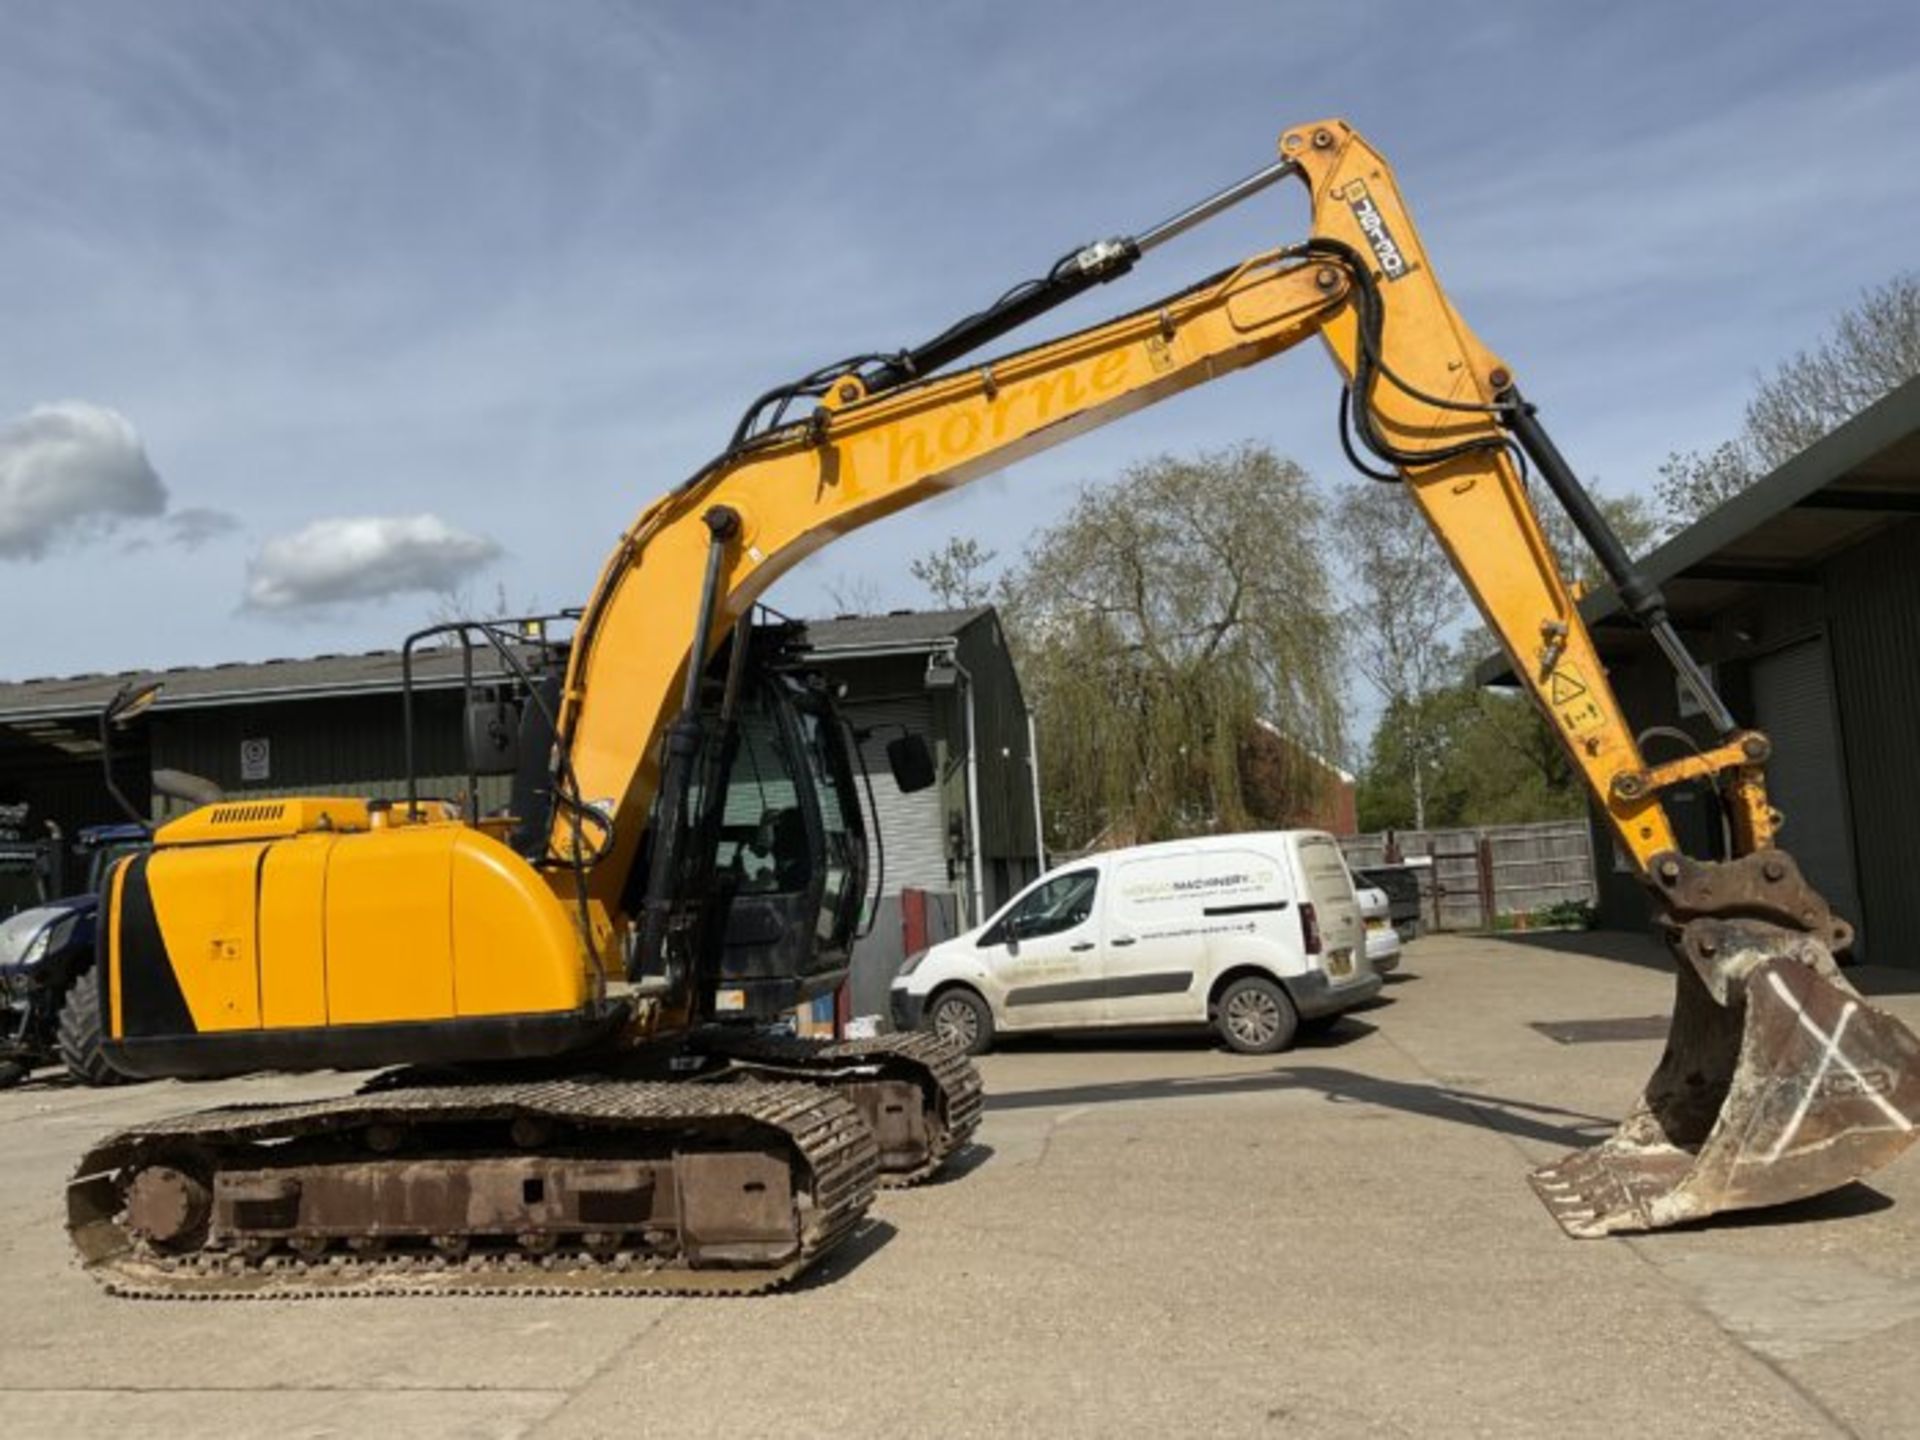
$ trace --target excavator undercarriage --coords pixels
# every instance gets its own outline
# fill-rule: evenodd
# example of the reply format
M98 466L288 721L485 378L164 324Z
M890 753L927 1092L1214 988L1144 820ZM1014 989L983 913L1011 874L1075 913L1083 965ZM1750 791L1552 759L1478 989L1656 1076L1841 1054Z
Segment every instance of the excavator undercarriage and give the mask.
M374 1077L354 1096L303 1104L219 1108L117 1133L87 1153L68 1188L68 1229L81 1259L116 1294L148 1298L244 1298L421 1293L755 1293L791 1280L850 1234L880 1186L912 1186L933 1177L978 1128L984 1093L967 1057L928 1034L829 1043L732 1026L691 1036L672 1080L575 1073L517 1079L401 1070Z
M879 1166L873 1134L849 1099L808 1084L644 1082L583 1077L532 1082L404 1088L302 1104L217 1109L122 1131L88 1152L69 1191L69 1231L85 1264L116 1294L150 1298L290 1298L328 1295L463 1294L754 1293L790 1280L849 1235L871 1202Z

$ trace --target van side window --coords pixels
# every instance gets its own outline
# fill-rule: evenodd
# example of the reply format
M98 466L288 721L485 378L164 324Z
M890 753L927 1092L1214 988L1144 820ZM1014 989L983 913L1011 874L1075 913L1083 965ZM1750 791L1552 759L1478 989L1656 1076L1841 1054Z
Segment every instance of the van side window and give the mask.
M1028 939L1060 933L1075 928L1091 917L1098 881L1098 871L1088 870L1068 873L1049 880L1030 892L980 939L981 946L1000 944L1017 939Z

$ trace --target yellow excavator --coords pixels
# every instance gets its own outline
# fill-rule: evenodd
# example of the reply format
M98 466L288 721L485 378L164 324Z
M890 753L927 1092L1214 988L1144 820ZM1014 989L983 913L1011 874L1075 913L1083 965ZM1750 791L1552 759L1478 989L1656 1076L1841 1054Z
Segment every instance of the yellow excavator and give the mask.
M921 1035L835 1046L773 1040L729 1018L757 1018L839 979L867 878L867 846L848 730L788 637L752 621L758 595L829 540L1118 417L1319 336L1343 375L1339 431L1355 463L1417 504L1649 886L1680 977L1669 1045L1640 1102L1612 1138L1534 1173L1538 1194L1571 1235L1649 1229L1826 1192L1886 1163L1912 1142L1920 1100L1920 1041L1856 994L1835 965L1851 934L1778 846L1763 777L1769 742L1737 725L1503 365L1449 305L1384 160L1342 121L1287 129L1274 163L1146 232L1086 245L917 348L826 365L755 400L721 454L644 510L615 546L572 638L563 680L531 685L525 774L504 817L429 800L240 799L197 809L159 829L151 853L120 864L103 899L101 1017L112 1062L137 1075L210 1075L256 1068L402 1066L343 1099L214 1110L127 1129L87 1154L69 1190L69 1229L84 1262L118 1292L147 1295L759 1289L793 1276L849 1234L883 1173L907 1180L936 1170L977 1121L980 1087L969 1065ZM1720 735L1702 755L1649 767L1629 729L1527 496L1530 470L1551 490ZM1119 275L1192 226L1288 177L1311 193L1311 233L1120 317L1033 347L960 363L1014 328ZM1722 860L1683 855L1660 799L1671 785L1714 781L1733 841ZM902 784L927 779L925 747L898 740L892 758Z

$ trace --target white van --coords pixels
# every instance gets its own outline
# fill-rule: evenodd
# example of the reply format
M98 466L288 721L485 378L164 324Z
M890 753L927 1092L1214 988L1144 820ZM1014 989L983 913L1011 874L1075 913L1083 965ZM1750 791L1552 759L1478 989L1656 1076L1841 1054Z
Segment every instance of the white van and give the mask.
M891 1006L897 1027L932 1029L978 1054L990 1047L994 1034L1102 1026L1212 1024L1229 1047L1244 1053L1273 1053L1291 1045L1301 1021L1328 1018L1377 994L1382 981L1368 966L1354 885L1336 841L1321 831L1284 831L1226 835L1116 850L1059 867L1025 889L987 923L908 958L892 985Z

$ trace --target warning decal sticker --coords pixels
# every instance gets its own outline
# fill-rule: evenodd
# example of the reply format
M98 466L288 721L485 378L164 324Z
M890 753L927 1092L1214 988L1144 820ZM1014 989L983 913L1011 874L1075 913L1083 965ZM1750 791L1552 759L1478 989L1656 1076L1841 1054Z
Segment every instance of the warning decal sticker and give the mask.
M1580 672L1571 665L1563 662L1548 676L1547 695L1549 703L1567 730L1576 733L1603 725L1605 721L1604 713L1594 700Z
M1569 667L1563 667L1554 671L1550 677L1549 696L1551 703L1557 706L1566 704L1586 694L1587 688L1577 673Z

